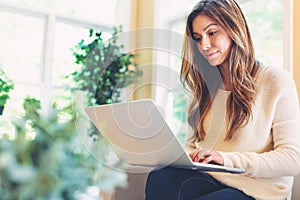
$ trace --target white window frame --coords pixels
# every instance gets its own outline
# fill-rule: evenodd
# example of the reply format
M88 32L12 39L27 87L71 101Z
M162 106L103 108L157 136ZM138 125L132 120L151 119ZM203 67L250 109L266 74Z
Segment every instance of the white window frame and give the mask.
M41 82L34 84L40 88L40 97L42 108L44 112L48 112L51 108L52 101L53 97L53 90L57 88L54 84L52 79L53 59L54 48L55 34L55 24L59 22L80 27L86 27L109 32L113 32L113 27L103 24L96 23L92 21L84 20L80 20L79 18L62 16L55 13L54 8L49 11L40 10L28 8L24 8L13 4L0 2L0 11L8 12L13 13L29 16L41 19L45 21L44 34L43 48L42 57ZM115 26L122 25L127 29L130 25L130 12L124 12L120 8L130 8L131 2L130 0L118 0L116 7L116 19ZM16 84L26 84L28 83L16 81L15 85Z

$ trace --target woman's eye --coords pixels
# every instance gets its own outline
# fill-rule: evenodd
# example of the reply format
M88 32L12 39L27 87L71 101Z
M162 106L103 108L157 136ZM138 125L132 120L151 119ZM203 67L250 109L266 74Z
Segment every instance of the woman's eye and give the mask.
M217 32L218 31L213 31L209 33L209 36L214 36Z
M202 39L199 37L193 37L193 39L197 42L198 42Z

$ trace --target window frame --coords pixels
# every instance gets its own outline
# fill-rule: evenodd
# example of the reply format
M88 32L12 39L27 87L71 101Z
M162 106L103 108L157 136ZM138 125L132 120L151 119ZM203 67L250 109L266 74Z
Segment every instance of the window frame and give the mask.
M60 14L57 14L53 8L47 11L25 7L5 2L4 3L0 2L0 12L6 12L18 14L31 17L38 18L44 21L44 34L42 52L42 56L41 73L41 78L38 82L34 84L16 80L14 84L31 85L38 86L39 88L40 98L42 106L42 110L47 113L51 108L54 90L62 87L54 85L52 78L53 62L54 47L55 35L55 26L58 22L66 24L80 27L91 28L98 30L109 32L113 33L113 26L121 23L124 27L128 28L130 23L130 13L120 13L120 9L123 7L129 8L131 1L129 0L122 0L124 1L117 0L115 9L116 19L115 23L111 26L109 25L96 23L92 21L86 20L82 20L75 17L67 17Z

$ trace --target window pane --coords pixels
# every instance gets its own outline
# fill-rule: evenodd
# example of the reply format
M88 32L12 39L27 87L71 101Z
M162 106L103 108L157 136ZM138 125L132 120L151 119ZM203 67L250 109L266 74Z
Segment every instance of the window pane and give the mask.
M0 48L0 64L5 70L8 75L16 82L22 82L39 83L41 80L41 68L43 59L42 59L44 35L44 22L42 19L26 16L19 14L4 12L0 12L0 41L2 48Z
M3 3L6 4L6 3L10 5L15 5L22 8L33 8L37 10L43 10L45 11L50 10L53 5L53 1L49 0L0 0L2 4Z
M53 60L53 69L52 74L54 90L53 96L53 100L58 106L63 107L69 105L73 99L71 92L71 88L76 88L76 83L73 82L71 77L66 79L66 76L79 69L81 66L75 63L76 59L73 55L72 49L82 40L84 40L86 44L92 41L89 37L89 30L90 29L58 22L56 25L55 34L55 38ZM108 40L111 36L111 34L106 32L102 32L102 37L104 41Z
M71 83L66 82L65 76L71 73L76 69L75 58L72 53L72 48L86 35L88 35L88 29L83 28L65 24L63 23L56 23L55 36L54 46L53 63L53 74L52 72L53 78L53 84L56 86L69 85L67 86L72 87Z
M64 1L60 0L56 0L56 10L58 14L70 16L80 19L107 25L113 25L115 21L116 0L67 0L69 1L65 0Z
M249 0L240 4L242 9L244 12L249 25L250 31L251 32L255 48L257 59L263 62L268 65L273 65L283 67L283 9L282 0L271 0L273 1L265 0Z
M117 0L2 0L2 2L6 2L10 4L14 4L23 8L29 8L44 11L53 11L57 14L68 17L77 18L77 19L90 21L96 23L100 23L106 25L113 25L115 22L115 18L116 4Z
M53 82L54 86L73 87L73 83L68 79L64 78L68 75L73 72L79 67L75 63L75 58L73 55L72 48L74 48L83 38L86 42L89 38L89 29L77 26L70 25L63 23L58 22L56 25L55 34L54 52L53 61ZM103 32L103 40L107 39L111 36L107 33Z

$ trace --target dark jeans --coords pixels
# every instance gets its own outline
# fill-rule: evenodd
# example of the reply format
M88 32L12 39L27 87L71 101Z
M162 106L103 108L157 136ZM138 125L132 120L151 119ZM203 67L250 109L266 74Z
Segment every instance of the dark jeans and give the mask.
M161 169L153 171L148 175L145 192L146 196L146 200L255 200L241 191L231 187L229 187L221 183L206 173L200 171L170 167L166 167Z

